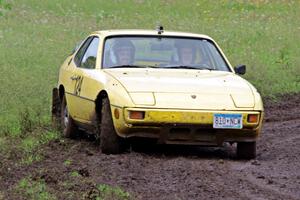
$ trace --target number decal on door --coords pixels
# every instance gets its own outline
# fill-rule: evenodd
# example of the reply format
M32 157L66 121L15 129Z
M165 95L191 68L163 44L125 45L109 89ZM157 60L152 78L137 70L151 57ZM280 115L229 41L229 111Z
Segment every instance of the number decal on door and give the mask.
M83 76L78 76L78 78L76 80L74 92L75 95L79 96L81 91L81 88L83 80Z

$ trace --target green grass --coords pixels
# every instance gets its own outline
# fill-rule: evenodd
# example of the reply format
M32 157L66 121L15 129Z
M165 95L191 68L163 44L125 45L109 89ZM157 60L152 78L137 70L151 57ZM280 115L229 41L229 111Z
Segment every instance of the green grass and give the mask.
M0 137L0 152L1 152L0 156L9 160L13 160L16 166L30 165L37 161L43 160L43 146L51 141L55 140L60 138L60 133L53 131L48 131L45 129L37 128L33 132L27 133L22 135L22 137L16 136L6 136Z
M280 94L300 92L300 50L298 42L300 38L300 27L297 20L300 16L300 1L232 1L228 0L210 1L178 1L158 0L150 1L138 0L118 1L92 0L87 3L85 0L52 0L44 1L32 0L14 1L2 0L0 23L0 63L1 69L0 90L1 94L0 103L0 135L7 134L17 135L24 131L24 124L20 116L27 112L28 116L24 116L31 121L31 129L41 124L49 124L50 118L51 90L56 84L60 65L76 43L94 30L122 28L133 28L152 29L159 23L163 24L167 30L185 31L208 34L218 42L233 65L246 64L248 71L245 77L256 86L264 97L275 97Z
M70 174L71 177L79 177L81 175L76 171L72 171Z
M72 164L72 160L67 159L67 160L64 161L64 165L67 166L71 165Z
M15 192L20 194L24 199L41 200L55 200L56 198L47 191L47 187L44 181L40 180L34 180L30 177L26 177L26 178L21 179L15 189L17 190Z
M125 191L118 187L113 187L109 185L105 184L98 184L95 189L93 193L89 194L88 198L90 199L101 200L127 200L132 199L132 198L129 193Z
M21 151L23 155L21 160L21 164L25 164L27 165L31 164L36 161L41 161L43 158L40 153L39 151L40 149L39 148L45 144L49 143L51 141L59 138L60 136L58 132L41 130L38 130L34 132L36 133L32 133L20 140L20 144L16 145L19 147L20 153Z

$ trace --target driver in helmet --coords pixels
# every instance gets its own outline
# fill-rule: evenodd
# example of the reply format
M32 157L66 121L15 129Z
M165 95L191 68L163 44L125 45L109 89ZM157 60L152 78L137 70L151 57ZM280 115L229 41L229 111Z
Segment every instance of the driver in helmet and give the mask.
M195 46L192 42L188 41L178 41L175 45L175 46L177 49L178 60L178 64L183 65L190 65L195 64L195 57L196 51Z

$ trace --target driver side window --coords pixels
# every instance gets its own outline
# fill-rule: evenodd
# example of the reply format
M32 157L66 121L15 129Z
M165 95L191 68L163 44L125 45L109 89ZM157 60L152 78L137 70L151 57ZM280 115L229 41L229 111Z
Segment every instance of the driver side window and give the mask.
M74 61L77 67L89 69L94 69L96 65L97 52L99 43L99 38L97 37L89 37L81 47L77 53L74 58Z
M80 67L88 69L94 69L96 65L97 52L99 43L99 39L98 37L94 37L86 51L83 57L81 62Z

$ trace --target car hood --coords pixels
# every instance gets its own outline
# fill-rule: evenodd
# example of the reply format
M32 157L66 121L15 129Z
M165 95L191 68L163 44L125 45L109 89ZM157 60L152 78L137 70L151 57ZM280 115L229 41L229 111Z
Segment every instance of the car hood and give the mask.
M253 92L248 82L240 77L232 73L219 71L197 70L173 69L106 69L105 72L109 74L119 81L131 96L134 103L140 105L150 105L158 107L169 108L194 109L220 109L229 110L237 108L252 108L255 106Z

